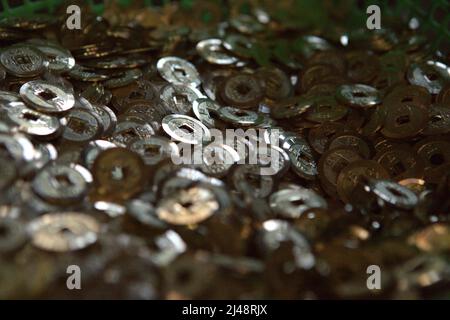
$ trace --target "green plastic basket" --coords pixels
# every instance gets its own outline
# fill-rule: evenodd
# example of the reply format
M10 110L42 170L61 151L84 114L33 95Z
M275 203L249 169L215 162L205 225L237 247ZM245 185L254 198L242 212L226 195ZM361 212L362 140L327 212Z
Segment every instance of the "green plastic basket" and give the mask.
M433 47L438 47L447 51L450 45L450 0L444 0L330 0L296 0L297 5L288 14L294 14L294 18L298 12L298 19L310 18L309 16L313 15L318 23L327 23L329 17L330 3L332 4L331 10L344 10L344 14L346 22L349 26L356 28L365 26L367 15L365 11L368 5L375 4L379 5L381 9L382 19L393 19L415 17L419 19L422 28L428 36ZM28 15L43 12L51 12L64 1L62 0L0 0L0 17ZM91 7L94 12L101 14L104 8L104 0L85 0ZM155 6L174 1L168 0L144 0L144 3L149 6ZM191 6L194 1L214 1L212 0L180 0L179 2L185 7ZM133 3L133 0L115 0L125 7ZM223 3L228 2L225 0L215 0ZM324 5L328 2L328 6Z

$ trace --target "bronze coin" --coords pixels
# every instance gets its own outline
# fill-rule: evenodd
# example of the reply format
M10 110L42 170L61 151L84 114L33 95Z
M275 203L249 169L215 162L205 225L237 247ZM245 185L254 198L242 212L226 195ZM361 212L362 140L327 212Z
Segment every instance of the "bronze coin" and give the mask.
M281 69L275 68L264 67L256 71L256 75L260 80L263 88L265 92L265 96L270 99L275 100L280 100L287 97L291 94L292 90L292 85L290 80L288 76Z
M314 103L314 99L307 96L296 96L287 98L275 103L271 108L271 114L274 119L290 119L298 117L306 112L312 107Z
M314 150L320 154L324 153L331 137L335 135L336 133L341 131L345 128L343 124L336 122L325 122L318 126L310 129L308 135L308 140Z
M374 55L366 52L362 52L357 51L346 54L347 64L347 75L352 82L356 83L360 83L364 84L369 83L376 77L379 72L379 62L378 57Z
M428 138L418 142L414 147L418 155L421 157L425 164L425 181L432 183L438 183L444 175L445 176L448 172L450 161L450 142L439 138Z
M321 123L323 122L340 120L346 116L349 108L337 102L335 98L331 96L318 96L313 99L313 104L306 113L305 118L309 121Z
M386 116L383 128L381 132L385 137L395 139L404 139L413 137L422 131L426 126L428 122L428 110L421 104L403 103L396 105L390 105L388 110Z
M450 84L447 84L447 85L443 87L439 93L436 98L436 102L438 103L442 103L445 106L450 107Z
M378 153L374 158L374 160L381 164L389 173L392 178L397 181L409 178L422 178L424 171L424 165L423 161L416 153L413 149L407 146L392 146L394 147L389 147Z
M388 110L393 107L402 104L407 104L422 105L427 108L431 102L431 96L425 88L420 86L414 85L410 85L400 84L395 87L386 95L384 99L383 104Z
M443 134L450 132L450 104L447 106L443 104L436 104L431 106L428 110L428 123L426 127L422 133L426 135L430 135Z
M308 65L312 66L313 65L321 64L330 65L335 68L338 72L340 74L344 74L346 69L346 62L344 58L339 52L330 50L325 50L327 51L320 51L313 54L308 60Z
M302 92L306 92L315 85L319 83L325 83L324 78L332 76L337 76L338 72L336 68L330 65L326 64L319 64L317 65L313 65L305 69L302 73L300 77L300 87Z
M329 150L323 154L319 160L318 165L319 179L324 190L331 196L337 198L336 187L337 189L337 180L340 173L342 169L348 166L349 164L362 159L361 155L355 150L350 148L338 148L331 150Z
M136 153L125 148L110 148L100 153L95 160L93 167L94 184L99 195L104 196L110 199L119 201L128 199L141 191L145 183L145 165L141 157Z
M363 158L367 159L371 158L373 152L372 147L366 139L362 136L356 133L352 132L347 132L343 133L338 133L329 139L328 149L342 148L346 148L344 147L355 149Z
M241 73L230 77L224 80L221 91L221 96L226 103L233 106L244 108L249 108L256 107L263 97L264 93L262 87L260 86L258 78L252 75L246 74Z
M389 179L389 174L380 164L373 160L359 160L350 164L341 170L338 176L337 181L337 191L341 200L345 203L349 202L354 191L363 178L370 179L370 178L377 179Z

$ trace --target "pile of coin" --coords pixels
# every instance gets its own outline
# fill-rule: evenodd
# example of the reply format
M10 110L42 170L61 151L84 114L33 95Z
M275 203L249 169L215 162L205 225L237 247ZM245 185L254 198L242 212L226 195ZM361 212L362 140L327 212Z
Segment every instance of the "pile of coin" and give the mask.
M199 1L189 10L172 3L160 8L121 9L112 4L101 18L82 7L82 30L67 29L63 7L60 15L0 20L0 162L0 298L72 298L205 299L286 298L291 299L350 298L439 298L449 294L450 274L450 56L432 47L418 29L405 26L373 30L305 29L273 15L265 2L248 1L246 13L231 3L227 16L215 2ZM82 271L82 290L67 289L68 267L75 265ZM225 134L230 129L263 133L227 142L217 140L217 132ZM367 287L368 267L376 265L382 271L380 288L373 290ZM187 163L185 146L202 148L200 159ZM263 144L266 150L251 163L249 156Z

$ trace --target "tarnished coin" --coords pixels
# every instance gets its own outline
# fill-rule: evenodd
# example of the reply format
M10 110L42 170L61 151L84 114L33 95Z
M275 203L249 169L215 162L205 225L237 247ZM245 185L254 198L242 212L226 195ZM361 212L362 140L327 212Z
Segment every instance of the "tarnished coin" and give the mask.
M377 153L374 159L384 167L389 173L391 177L397 181L408 178L419 178L423 177L424 171L424 163L422 159L417 155L413 149L406 146L396 146L394 147L389 147Z
M78 202L85 196L88 190L88 182L93 180L88 170L79 171L75 166L55 164L42 169L35 177L32 182L32 188L35 194L36 194L44 200L56 204L66 204Z
M224 121L241 127L252 126L256 126L263 122L263 115L252 111L231 107L222 107L218 112L219 117Z
M281 100L274 104L271 108L271 116L276 119L290 119L298 117L302 115L308 111L314 104L314 100L309 97L303 96L295 96L293 97L289 97Z
M341 170L338 176L337 181L337 191L340 197L343 202L347 203L351 202L351 198L354 191L358 184L364 179L388 179L389 175L387 171L379 164L375 161L371 160L359 160L351 163Z
M237 164L233 168L230 176L231 182L236 189L246 195L252 198L264 198L270 195L275 186L275 181L273 175L266 175L262 170L261 166L254 164Z
M423 160L425 167L425 178L427 182L433 183L437 183L441 180L444 175L448 173L448 169L450 162L450 143L446 140L441 139L437 138L429 138L421 141L416 144L414 148L419 156Z
M42 250L56 252L64 252L84 249L97 241L98 234L100 231L100 226L94 218L85 214L74 212L64 212L60 213L49 213L39 217L29 223L28 229L33 245Z
M286 98L291 94L293 89L292 86L291 81L287 75L281 70L277 68L269 68L265 67L267 68L262 68L256 71L256 75L260 80L265 91L265 95L270 99L276 100L280 100Z
M323 154L319 160L318 165L319 178L322 186L325 191L329 195L337 198L337 183L338 177L342 169L343 169L351 163L356 162L354 161L362 160L362 156L355 149L349 148L335 148L337 149L328 150Z
M371 158L373 152L373 148L366 139L362 136L356 133L349 131L350 132L337 133L330 138L328 145L329 150L337 148L346 148L346 147L355 149L363 158L367 159Z
M238 74L229 77L224 81L221 92L221 96L224 101L230 105L243 108L247 108L256 107L262 98L264 93L259 83L259 80L255 76L247 74Z
M303 188L290 188L280 190L274 193L270 197L270 206L273 211L283 217L295 219L300 217L304 212L312 208L327 208L327 204L325 200L312 190Z
M169 158L174 159L178 157L180 152L178 147L176 143L167 138L158 136L153 136L143 139L138 139L133 141L130 145L130 149L140 155L144 161L146 165L154 165L163 160Z
M47 113L59 113L68 111L74 106L75 102L73 94L65 91L58 87L43 81L38 80L25 83L20 89L20 95L29 105L39 111Z
M81 158L83 162L83 163L88 169L92 169L93 164L97 156L103 151L108 149L117 147L117 145L109 141L103 140L94 140L86 144L81 153Z
M338 88L336 96L339 101L348 105L352 107L363 108L369 108L381 103L381 96L377 89L367 85L361 84L355 84L351 85L343 85Z
M186 85L190 86L197 87L201 82L198 71L193 64L186 60L176 57L169 56L159 59L157 63L157 68L159 73L164 79L173 84L182 85Z
M111 76L107 80L103 82L104 87L110 89L121 87L128 85L132 83L138 79L142 77L142 73L140 69L128 69L128 70L120 72Z
M178 225L192 225L197 224L207 219L216 213L220 208L219 204L214 193L210 189L198 186L196 186L182 190L181 190L160 200L155 211L160 219L168 223Z
M310 121L320 123L330 121L336 121L341 119L347 115L348 109L347 107L337 102L335 98L331 96L320 96L313 98L312 105L307 111L304 117Z
M320 154L324 153L329 142L332 137L339 132L344 130L344 125L340 123L336 122L325 122L318 126L310 129L308 133L308 140L313 149Z
M117 201L127 200L142 190L145 180L145 165L141 157L136 153L125 148L110 148L100 153L96 158L93 165L93 176L96 189L100 196L110 198Z
M177 141L189 144L201 144L205 141L209 141L211 138L209 129L204 125L200 121L188 116L179 114L177 115L169 115L164 118L162 123L162 127L165 132L171 137Z
M428 109L428 124L422 132L423 134L428 135L444 134L450 132L450 102L448 105L438 104L431 105Z
M0 55L0 62L7 72L14 76L19 77L33 77L38 75L42 73L45 69L47 65L47 62L43 54L38 50L30 46L24 45L18 45L9 47L3 50Z
M390 107L387 112L383 128L380 132L386 137L395 139L410 138L416 135L424 129L428 122L428 112L423 105L415 105L411 103L403 103L398 105Z

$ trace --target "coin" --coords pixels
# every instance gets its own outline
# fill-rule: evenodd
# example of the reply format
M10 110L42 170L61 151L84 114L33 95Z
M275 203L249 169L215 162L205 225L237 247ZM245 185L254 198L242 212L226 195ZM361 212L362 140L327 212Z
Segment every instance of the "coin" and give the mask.
M359 160L351 163L341 170L338 176L337 181L337 191L342 201L349 204L353 192L356 186L361 182L363 178L388 179L389 175L385 169L380 165L376 162L372 160Z
M42 73L45 69L47 65L47 61L41 52L31 46L21 45L9 47L2 51L0 55L0 62L7 72L17 77L31 77L36 76Z
M183 59L176 57L169 57L160 58L157 63L157 68L161 76L169 82L175 84L182 85L186 85L196 87L201 83L198 72L193 64Z
M138 154L125 148L110 148L100 153L96 158L93 165L93 174L94 184L99 195L103 197L118 201L127 200L142 190L145 181L144 172L145 172L143 159Z
M58 87L43 81L31 81L24 84L20 89L20 95L29 105L39 111L47 113L59 113L68 111L74 106L75 102L73 94L64 91Z
M97 241L98 234L100 230L100 226L96 220L90 216L85 214L74 212L64 212L62 213L50 213L37 218L28 225L28 231L31 235L33 245L40 249L53 252L64 252L84 249Z

